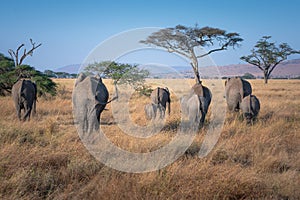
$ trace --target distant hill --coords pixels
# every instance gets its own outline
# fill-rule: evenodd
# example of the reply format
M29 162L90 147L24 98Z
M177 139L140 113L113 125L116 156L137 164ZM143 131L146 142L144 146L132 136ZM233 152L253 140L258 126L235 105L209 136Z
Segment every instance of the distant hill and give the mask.
M252 65L248 64L234 64L230 65L222 66L215 67L217 66L199 67L199 69L201 76L211 77L222 76L241 76L246 73L250 73L257 77L262 77L262 72L258 68ZM277 66L272 73L271 77L291 78L300 76L300 59L292 59L294 60L289 60L282 63ZM159 70L156 65L151 71L151 66L148 66L147 69L153 73L151 77L157 77L161 78L166 77L179 77L171 70ZM73 64L55 69L54 71L61 72L66 72L71 74L74 73L78 73L81 65L79 64ZM193 73L190 66L172 66L173 69L178 72L185 75L186 77L193 76Z
M212 66L206 67L199 67L200 75L202 76L209 77L213 77L221 75L222 76L241 76L245 74L246 73L250 73L257 77L261 77L263 76L262 71L255 66L248 64L234 64L230 65L214 67ZM271 78L288 78L299 77L300 75L300 59L295 59L293 60L289 60L282 63L277 66L274 70L271 75ZM185 71L185 73L188 74L193 75L193 74L192 70Z
M77 74L80 68L81 64L72 64L62 67L60 67L56 69L55 69L52 71L59 72L66 72L70 74Z
M262 71L260 70L255 66L248 64L237 64L235 65L221 66L217 68L220 70L220 74L221 74L225 76L243 75L248 72L256 76L262 76ZM273 77L293 77L300 76L300 59L296 59L292 60L289 60L282 63L277 66L274 70L271 75Z

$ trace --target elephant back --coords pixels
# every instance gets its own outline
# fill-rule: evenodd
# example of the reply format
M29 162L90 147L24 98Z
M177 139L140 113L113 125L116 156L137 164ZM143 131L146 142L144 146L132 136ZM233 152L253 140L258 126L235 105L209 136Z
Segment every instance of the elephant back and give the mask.
M12 91L12 95L15 100L21 101L21 98L22 96L28 101L36 100L37 93L37 89L35 84L32 81L28 80L20 79L22 80L18 80L13 86Z
M225 88L226 94L227 94L234 91L237 92L239 92L241 96L241 98L243 98L251 94L252 94L252 88L250 83L246 80L242 79L239 77L234 77L232 78L228 78L225 83Z
M260 110L260 103L258 99L255 95L249 95L245 97L244 97L241 104L241 109L246 118L250 120L251 119L255 118L258 114Z
M85 94L85 97L89 99L94 100L95 98L101 102L106 103L108 99L108 91L105 85L99 80L93 77L88 76L82 80L77 82L75 86L76 91L77 91L82 94Z
M232 77L234 78L228 78L225 83L225 89L228 90L233 90L242 91L243 89L243 83L241 78L237 77Z
M243 79L241 79L243 88L243 97L245 97L252 94L252 89L251 84L247 81Z
M169 101L170 95L169 91L163 88L157 87L157 88L153 90L150 97L153 103L156 104L163 104L161 103L165 104L165 102Z
M20 94L21 96L23 81L25 80L19 80L13 85L12 90L12 96L15 101L19 101L20 97L21 97Z
M192 91L190 91L194 94L198 95L199 97L202 96L203 98L204 94L203 85L201 84L196 84L192 87Z
M259 113L260 109L260 103L258 99L255 95L250 95L251 110L254 116L255 116Z
M32 81L28 80L24 80L22 81L21 92L26 92L27 94L29 93L33 95L34 98L36 95L36 86Z

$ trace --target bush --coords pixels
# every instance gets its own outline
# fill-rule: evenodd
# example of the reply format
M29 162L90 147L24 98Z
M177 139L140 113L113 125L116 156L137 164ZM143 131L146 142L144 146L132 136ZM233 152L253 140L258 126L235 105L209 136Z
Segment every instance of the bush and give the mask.
M249 73L245 73L241 78L246 79L256 79L256 78L253 74Z
M57 86L48 76L37 70L35 68L28 65L22 65L15 67L13 60L4 56L3 54L0 54L0 95L2 96L6 95L10 93L13 85L18 79L23 78L29 78L34 82L36 83L38 96L39 96L43 95L47 93L53 96L57 94L56 93Z
M150 97L151 94L153 90L151 87L152 86L147 85L143 85L139 87L135 90L139 93L140 96L144 95Z

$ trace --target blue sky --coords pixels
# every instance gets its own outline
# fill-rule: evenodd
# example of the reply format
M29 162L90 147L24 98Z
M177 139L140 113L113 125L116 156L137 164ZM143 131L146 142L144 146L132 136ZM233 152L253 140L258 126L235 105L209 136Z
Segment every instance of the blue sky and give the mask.
M1 23L0 52L8 56L7 50L11 48L15 50L19 44L24 43L29 47L29 38L42 43L41 47L34 52L33 57L28 57L24 62L41 70L48 69L54 69L68 65L81 63L97 45L116 34L133 29L147 27L173 27L179 24L190 26L194 25L215 27L227 30L229 32L238 32L244 40L240 49L213 53L211 58L218 65L223 65L241 63L240 56L249 54L256 41L264 35L271 35L273 40L279 42L287 42L292 48L300 50L300 41L299 37L300 29L298 13L300 9L300 0L294 0L251 0L227 0L217 0L213 1L191 0L182 1L164 0L141 1L136 0L82 1L75 0L71 1L57 0L2 0L0 12ZM299 58L299 54L288 58Z

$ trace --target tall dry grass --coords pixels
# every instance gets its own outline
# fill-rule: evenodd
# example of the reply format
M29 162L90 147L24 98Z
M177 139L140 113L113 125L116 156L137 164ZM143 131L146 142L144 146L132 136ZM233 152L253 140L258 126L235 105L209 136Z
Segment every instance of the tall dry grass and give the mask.
M227 113L224 125L219 140L211 152L201 160L197 155L209 125L210 120L214 117L211 108L204 126L197 135L193 143L184 155L170 165L158 171L139 174L120 172L106 167L89 154L79 138L73 123L71 95L74 80L56 80L59 84L59 91L57 97L40 98L37 104L37 115L29 122L19 122L16 117L12 99L8 97L0 97L0 199L7 199L300 199L299 187L300 183L300 136L299 132L300 112L300 81L294 80L270 80L269 85L264 85L262 80L251 80L254 94L261 100L261 110L257 122L250 126L245 123L240 115L236 113ZM179 99L176 95L185 93L180 88L180 80L155 80L157 85L172 85L171 91L172 103L172 115L168 117L162 131L154 136L146 139L140 139L123 134L113 118L111 104L101 117L101 127L109 139L116 145L126 150L134 152L147 152L155 150L167 144L175 136L180 120ZM129 102L131 117L134 122L142 126L151 123L144 118L143 105L149 102L149 98L134 94ZM212 106L224 103L224 99L218 99L214 97L223 95L222 87L216 87L219 83L209 80L204 80L204 84L213 90L213 99ZM104 80L111 94L114 89L109 80Z

